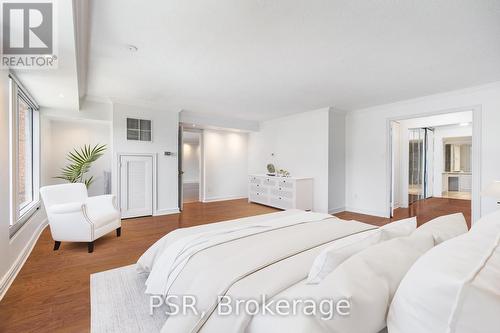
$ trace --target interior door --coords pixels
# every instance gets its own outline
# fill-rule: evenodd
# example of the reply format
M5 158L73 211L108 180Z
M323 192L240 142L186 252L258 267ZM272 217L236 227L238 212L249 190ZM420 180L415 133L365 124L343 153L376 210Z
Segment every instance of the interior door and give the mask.
M120 206L122 218L129 218L143 216L151 216L153 213L153 156L120 155Z
M409 205L417 201L425 198L425 128L409 129L409 176L408 197Z

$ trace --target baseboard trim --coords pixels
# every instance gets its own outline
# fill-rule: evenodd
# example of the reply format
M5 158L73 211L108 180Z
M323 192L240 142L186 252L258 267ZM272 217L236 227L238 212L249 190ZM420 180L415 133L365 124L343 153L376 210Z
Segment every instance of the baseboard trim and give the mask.
M48 226L48 220L46 217L40 224L21 253L14 262L9 270L4 276L0 282L0 300L2 300L8 290L20 271L26 261L31 253L39 238L44 229Z
M335 214L346 211L346 207L337 207L339 208L329 209L328 214Z
M352 207L347 207L346 206L345 211L360 214L374 216L380 217L389 218L388 214L386 212L378 211L374 211L362 209L360 209Z
M177 208L173 208L171 209L164 209L156 210L153 215L154 216L158 216L169 215L176 214L180 213L180 210Z
M247 196L231 196L227 197L218 197L206 198L201 202L205 203L223 201L234 200L243 199L247 199Z

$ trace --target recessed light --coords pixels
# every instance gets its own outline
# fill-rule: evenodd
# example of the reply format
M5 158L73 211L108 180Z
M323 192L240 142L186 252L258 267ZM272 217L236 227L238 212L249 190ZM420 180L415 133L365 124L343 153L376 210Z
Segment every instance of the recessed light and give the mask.
M60 97L58 98L64 98L65 97L64 94L60 93L58 96Z
M138 51L138 47L134 45L128 45L127 47L130 52L136 52Z
M192 124L192 127L196 127L196 124Z
M469 126L469 123L467 122L462 123L458 124L462 127Z

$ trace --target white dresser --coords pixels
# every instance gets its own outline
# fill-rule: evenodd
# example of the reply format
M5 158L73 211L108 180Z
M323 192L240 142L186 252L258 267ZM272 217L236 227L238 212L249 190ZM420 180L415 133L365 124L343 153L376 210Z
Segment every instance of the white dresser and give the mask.
M312 210L313 198L313 178L280 177L261 175L249 175L249 193L248 195L249 201L282 209L293 209Z

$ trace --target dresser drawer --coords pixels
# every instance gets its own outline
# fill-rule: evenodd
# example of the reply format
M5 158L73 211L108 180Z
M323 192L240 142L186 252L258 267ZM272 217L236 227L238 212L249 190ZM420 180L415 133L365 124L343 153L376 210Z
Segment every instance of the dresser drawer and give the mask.
M276 207L283 209L289 209L294 208L294 202L291 200L281 197L271 197L269 203L270 201L270 205Z
M263 180L263 185L272 187L276 186L277 182L278 182L277 179L276 179L272 177L265 177Z
M250 184L250 191L253 192L268 193L268 188L267 188L260 184Z
M271 190L271 195L277 197L282 197L282 198L291 200L294 199L295 196L293 191L288 190L288 191L283 189L280 187L281 188L276 188Z
M260 186L263 182L262 183L262 178L253 176L250 176L249 179L249 183L252 184L260 184Z
M280 179L278 182L278 187L285 189L294 189L295 187L295 182L292 180L284 179Z
M268 197L266 194L259 192L250 192L249 195L249 201L253 202L262 203L267 203L268 201Z

